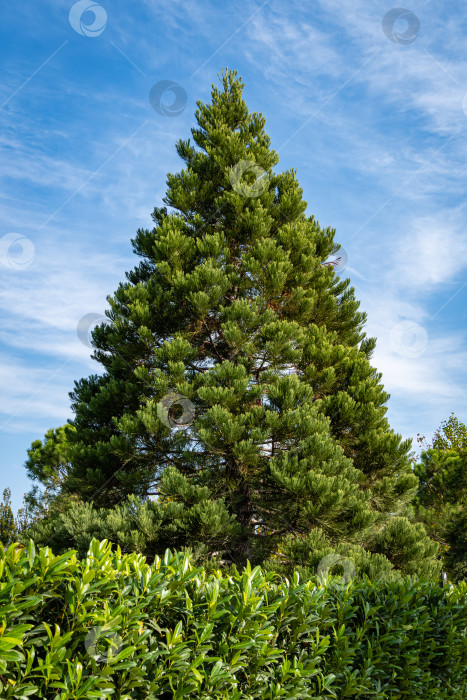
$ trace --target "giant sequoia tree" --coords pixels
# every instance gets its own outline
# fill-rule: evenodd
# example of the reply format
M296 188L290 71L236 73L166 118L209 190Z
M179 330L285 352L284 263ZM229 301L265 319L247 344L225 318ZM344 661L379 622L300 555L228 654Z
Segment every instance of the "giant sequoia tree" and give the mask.
M436 549L421 525L411 522L408 504L418 488L408 454L411 445L391 430L385 416L388 397L370 360L376 342L362 331L365 320L350 284L325 263L338 251L333 229L324 229L310 216L294 171L274 172L280 158L270 147L263 115L249 112L242 98L243 84L234 72L226 71L209 104L198 103L192 141L178 141L176 148L185 165L179 174L168 174L165 206L153 211L154 229L138 231L132 244L141 261L110 299L109 322L93 331L95 358L104 366L104 374L79 381L71 395L75 414L72 431L53 434L29 452L29 474L56 484L66 504L79 500L60 516L61 528L44 522L39 540L62 532L64 545L104 535L150 554L167 546L194 546L206 559L214 555L242 566L246 559L279 569L298 565L310 572L324 555L334 551L353 558L360 570L374 575L389 572L432 574L437 571ZM50 477L55 465L62 470L59 482Z

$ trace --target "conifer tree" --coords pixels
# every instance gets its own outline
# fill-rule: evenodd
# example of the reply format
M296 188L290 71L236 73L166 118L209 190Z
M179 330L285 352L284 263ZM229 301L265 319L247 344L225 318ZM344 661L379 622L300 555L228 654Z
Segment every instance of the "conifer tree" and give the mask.
M309 574L329 552L352 558L359 570L373 576L400 573L431 575L437 572L436 545L428 538L422 525L413 522L409 507L418 483L409 458L410 443L392 431L385 416L388 397L370 360L376 341L364 333L365 314L361 312L349 280L337 275L329 261L339 250L334 229L321 227L307 208L294 170L275 172L280 157L271 148L262 114L250 113L242 97L243 83L235 72L227 70L213 89L210 104L199 103L192 140L181 140L175 145L185 168L168 176L164 206L154 209L152 230L139 229L132 245L141 261L109 299L109 321L93 331L94 355L106 371L77 382L71 395L75 416L67 438L66 475L60 486L63 495L72 495L79 501L61 516L58 531L50 521L35 533L39 539L59 533L63 544L111 532L111 538L149 554L169 546L193 546L200 557L243 565L247 560L286 572L296 565ZM46 442L29 461L30 473L42 478L36 461L46 452Z

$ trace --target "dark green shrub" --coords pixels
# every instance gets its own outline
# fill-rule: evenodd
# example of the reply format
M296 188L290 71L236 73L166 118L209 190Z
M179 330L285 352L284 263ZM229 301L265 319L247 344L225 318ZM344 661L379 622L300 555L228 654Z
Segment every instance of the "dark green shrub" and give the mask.
M467 697L466 583L442 589L431 581L363 582L340 585L338 579L300 581L296 573L291 581L281 581L276 574L249 567L228 576L219 571L208 575L204 569L191 566L189 555L167 553L149 566L141 555L112 552L110 543L93 541L86 558L79 560L73 551L55 557L48 547L36 551L31 541L27 549L16 545L0 551L0 698L66 698L98 698L179 700L192 698L241 700L288 698L372 698L378 700L424 698L458 700Z

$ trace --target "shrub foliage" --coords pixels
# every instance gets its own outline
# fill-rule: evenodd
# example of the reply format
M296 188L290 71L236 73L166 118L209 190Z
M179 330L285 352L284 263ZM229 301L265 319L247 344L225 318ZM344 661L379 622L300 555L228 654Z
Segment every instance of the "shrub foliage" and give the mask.
M14 544L0 550L0 697L65 699L90 698L226 699L339 698L430 698L456 700L467 697L467 631L466 584L441 588L432 581L416 581L410 578L391 582L351 581L335 578L314 578L301 583L297 571L289 581L250 565L230 575L194 567L188 554L166 552L149 565L141 554L113 551L109 542L93 540L86 557L80 560L73 550L55 557L49 547L36 550L32 540L26 548Z

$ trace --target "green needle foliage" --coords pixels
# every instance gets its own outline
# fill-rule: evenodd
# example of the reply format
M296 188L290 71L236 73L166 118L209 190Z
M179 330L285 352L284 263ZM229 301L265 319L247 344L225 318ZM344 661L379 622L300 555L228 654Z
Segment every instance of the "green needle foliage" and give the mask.
M193 140L180 140L176 147L185 168L168 176L164 206L153 211L154 229L138 231L132 245L141 261L109 299L109 322L93 331L95 355L105 372L79 381L71 395L75 414L72 431L49 437L29 453L28 472L40 481L51 480L50 463L61 469L60 493L68 510L44 522L32 535L40 542L54 541L54 547L85 546L95 533L152 556L170 546L192 546L202 562L215 558L243 566L247 560L286 573L298 566L308 576L331 551L352 558L360 572L377 577L401 574L435 575L437 546L428 538L422 525L411 521L407 507L418 487L408 454L410 444L392 431L385 416L388 397L370 360L376 342L362 331L366 319L348 279L339 277L328 260L339 251L332 228L323 229L307 209L295 171L274 172L280 157L271 149L263 115L249 111L242 97L243 85L235 72L225 71L208 104L198 103ZM78 502L69 510L70 497Z

